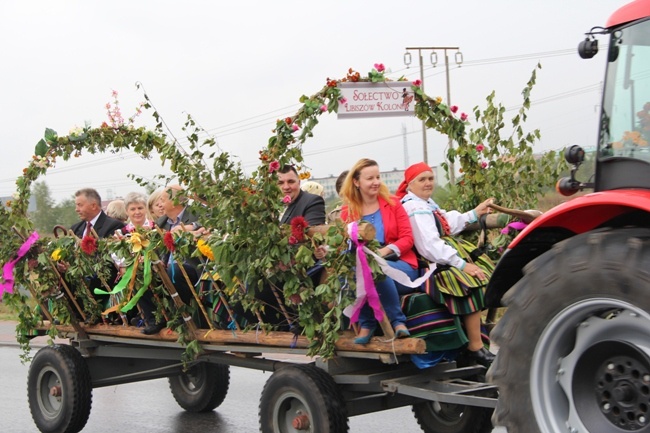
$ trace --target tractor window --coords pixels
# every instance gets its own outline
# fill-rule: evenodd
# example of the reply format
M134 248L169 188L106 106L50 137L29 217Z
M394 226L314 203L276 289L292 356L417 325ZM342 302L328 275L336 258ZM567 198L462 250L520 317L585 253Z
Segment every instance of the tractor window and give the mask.
M608 55L607 77L604 96L599 148L599 157L624 157L650 162L650 19L612 33Z

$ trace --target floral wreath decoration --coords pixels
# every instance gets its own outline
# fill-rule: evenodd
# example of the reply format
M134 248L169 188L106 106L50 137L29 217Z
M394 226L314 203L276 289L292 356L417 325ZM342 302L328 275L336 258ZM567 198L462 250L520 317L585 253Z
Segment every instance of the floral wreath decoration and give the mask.
M88 124L63 136L48 128L36 146L33 158L18 179L15 200L0 209L0 233L7 241L0 244L0 258L5 264L15 260L22 245L34 230L26 212L32 183L59 159L68 160L83 153L114 152L131 149L144 158L158 156L163 164L168 162L177 182L184 185L194 199L191 209L212 232L197 242L191 235L175 237L153 230L135 231L128 240L96 239L79 241L70 235L57 239L38 239L13 271L16 285L25 287L40 306L50 304L49 309L63 324L68 318L61 299L52 299L49 295L62 281L56 270L56 261L69 261L70 278L81 278L85 275L104 275L101 263L116 253L131 260L131 267L141 255L152 261L158 260L155 251L164 245L180 257L198 256L202 258L205 274L218 276L228 292L246 308L256 311L265 309L253 295L267 283L282 290L286 299L295 304L298 322L303 333L309 340L309 354L331 357L342 326L342 310L354 302L353 255L347 254L346 227L340 222L314 234L304 221L294 220L288 230L276 223L286 201L276 182L277 171L283 164L298 164L302 179L310 176L303 168L302 146L318 123L318 116L326 112L336 112L342 100L338 83L366 81L375 82L388 81L383 64L377 64L365 78L351 68L342 80L327 79L323 89L311 96L300 96L302 106L294 116L277 120L267 146L259 152L260 166L248 177L229 154L220 150L212 137L199 140L205 133L188 114L183 130L187 133L189 149L184 149L164 130L164 122L145 92L145 101L136 109L136 116L142 108L150 110L157 124L153 130L133 126L135 115L124 121L119 111L117 92L113 92L114 104L106 104L110 121L92 129ZM441 97L429 98L422 90L418 79L411 86L416 102L415 113L427 126L449 136L459 143L457 154L463 168L479 164L477 157L483 149L468 146L465 129L468 115L443 103ZM30 309L27 294L5 290L3 300L19 313L20 321L16 336L28 355L29 336L41 320L40 312ZM323 263L330 275L326 282L314 287L307 275L314 263L312 247L319 244L329 245L329 252ZM140 288L149 280L154 290L161 290L159 278L133 270ZM85 307L93 316L101 313L90 297L80 293ZM369 258L373 273L381 272L374 261ZM50 327L50 336L56 336L56 327ZM144 183L142 179L132 176L137 183ZM163 308L169 307L163 298Z

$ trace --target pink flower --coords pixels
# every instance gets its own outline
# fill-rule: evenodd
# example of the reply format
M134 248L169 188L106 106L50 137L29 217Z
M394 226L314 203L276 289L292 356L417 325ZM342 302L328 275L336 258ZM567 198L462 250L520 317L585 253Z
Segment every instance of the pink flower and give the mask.
M280 163L276 160L274 161L272 161L269 165L269 173L272 173L280 168Z
M118 96L118 92L115 90L113 90L112 93L112 97L116 98Z
M451 106L450 109L450 110L452 113L456 113L458 109L458 107L454 105L455 106Z
M468 117L467 114L463 112L460 117L461 121L466 121Z
M488 164L487 162L483 161L482 163L481 161L481 166L483 169L487 168Z
M323 112L327 111L328 108L326 104L322 104L320 108L321 112Z
M290 236L288 242L290 243L288 244L294 245L300 242L298 240L295 236Z
M299 130L299 126L298 125L294 123L293 125L292 123L292 129L294 132Z
M282 200L283 203L285 204L289 204L291 201L291 197L289 195L285 195Z
M478 144L476 147L477 152L482 152L485 148L483 144Z
M416 80L412 82L413 86L421 87L420 86L422 85L422 81L419 79Z
M374 64L375 69L379 72L383 72L385 70L385 66L381 63L377 63L379 64Z
M339 99L339 101L341 104L345 104L347 103L347 99L344 97L343 97Z

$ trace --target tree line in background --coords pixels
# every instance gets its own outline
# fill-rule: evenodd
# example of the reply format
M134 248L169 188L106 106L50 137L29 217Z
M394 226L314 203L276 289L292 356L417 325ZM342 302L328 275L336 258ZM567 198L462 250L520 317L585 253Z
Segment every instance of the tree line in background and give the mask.
M52 234L54 226L61 225L69 227L80 220L75 211L75 204L74 197L67 198L57 204L52 197L50 189L44 180L33 184L32 195L34 199L36 210L30 213L30 218L33 222L36 229L41 236Z

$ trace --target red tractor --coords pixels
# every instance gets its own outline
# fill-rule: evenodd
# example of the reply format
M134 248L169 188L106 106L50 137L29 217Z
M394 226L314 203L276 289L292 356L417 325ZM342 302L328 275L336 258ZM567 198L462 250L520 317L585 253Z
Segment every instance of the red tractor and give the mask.
M637 0L617 10L609 19L605 27L593 27L577 50L582 58L591 58L600 51L608 58L593 179L583 183L576 178L577 169L584 159L585 153L578 145L565 150L567 161L573 165L571 176L558 182L558 190L566 196L589 187L595 192L570 200L539 217L514 240L499 262L488 288L488 300L492 307L509 307L491 335L500 349L487 377L499 387L499 400L493 418L494 424L506 426L509 433L592 432L650 432L650 0ZM609 43L599 50L598 35L606 35Z

